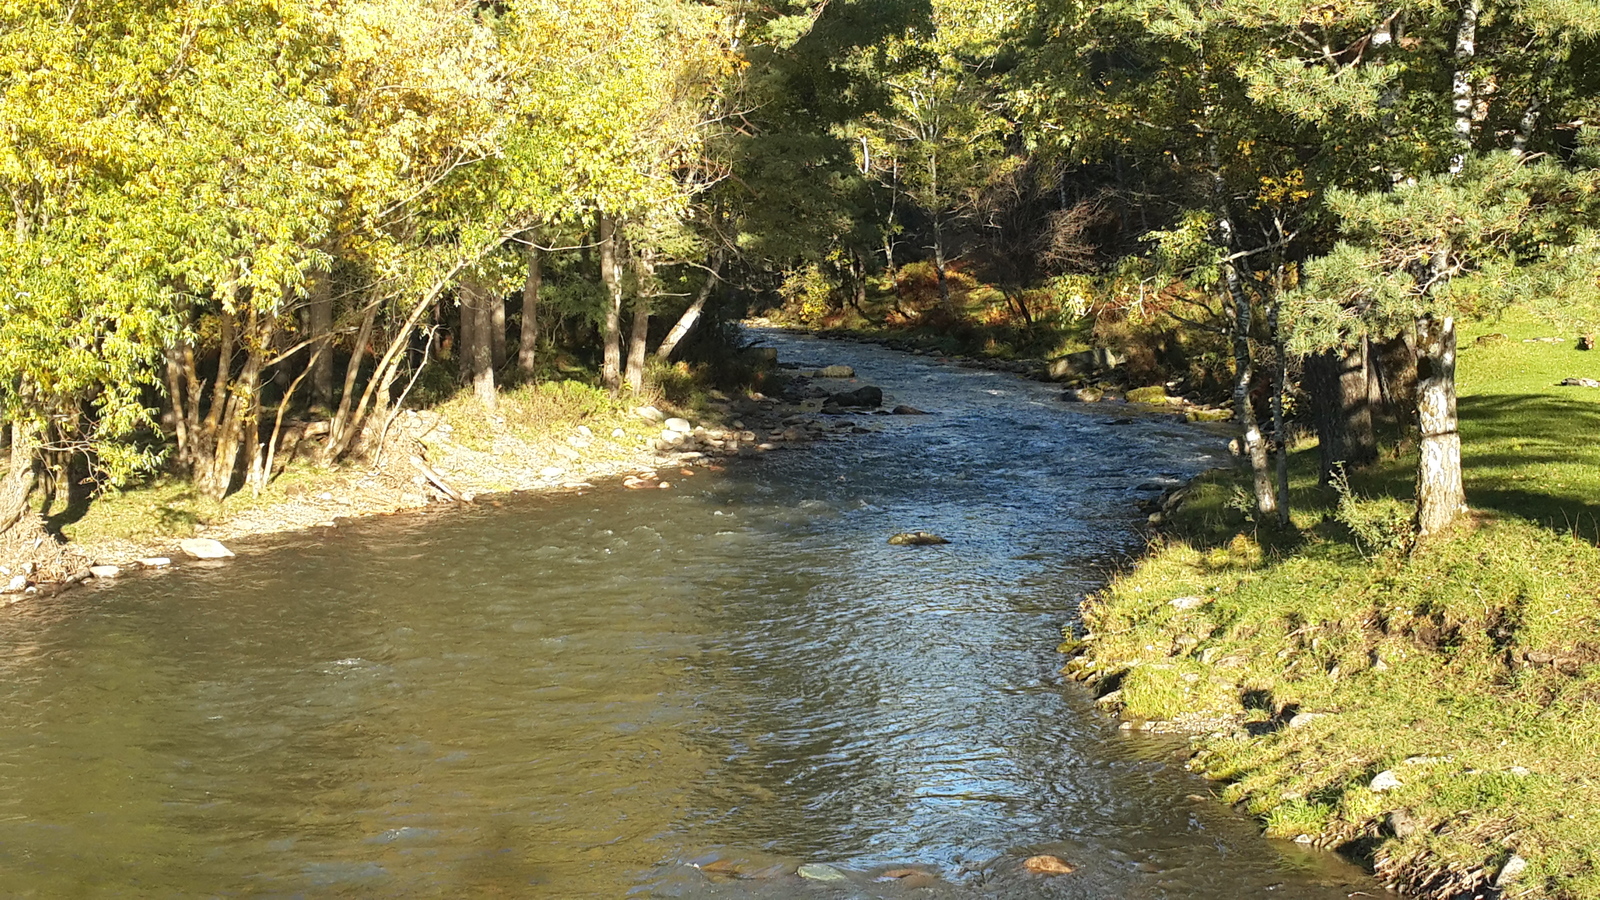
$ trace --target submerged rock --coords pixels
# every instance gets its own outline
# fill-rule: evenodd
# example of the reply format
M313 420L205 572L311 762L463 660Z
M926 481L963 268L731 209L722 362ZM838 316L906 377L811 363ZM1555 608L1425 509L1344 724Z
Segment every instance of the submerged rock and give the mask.
M232 558L235 554L220 542L210 538L189 538L181 541L180 546L184 553L196 559L208 560Z
M854 378L855 372L852 367L845 365L829 365L817 370L816 377L827 378Z
M1085 387L1065 390L1059 399L1068 402L1094 403L1100 401L1104 395L1102 390L1092 387Z
M904 532L893 535L888 539L888 544L898 546L922 546L948 544L949 540L926 531L916 531L912 532Z
M841 871L831 866L824 864L805 864L798 867L796 874L805 879L826 882L840 882L848 880L848 876Z

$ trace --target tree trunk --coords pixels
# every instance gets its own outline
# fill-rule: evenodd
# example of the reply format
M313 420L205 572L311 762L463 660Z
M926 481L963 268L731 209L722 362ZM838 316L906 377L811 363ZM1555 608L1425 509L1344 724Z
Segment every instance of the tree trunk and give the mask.
M934 258L941 309L953 317L954 313L954 306L949 285L943 238L943 230L940 216L936 212L933 217Z
M465 374L470 378L475 396L485 409L492 412L496 407L496 395L493 360L493 316L491 294L474 274L462 277L458 290L461 305L463 338L462 359Z
M1456 338L1454 318L1427 316L1417 321L1418 369L1418 389L1417 393L1420 452L1416 483L1417 503L1416 525L1419 535L1426 536L1442 530L1466 509L1462 476L1455 387Z
M505 295L498 290L485 289L483 293L487 315L492 368L496 373L506 365L508 355L507 346Z
M542 284L542 253L537 244L539 236L537 229L530 229L524 236L527 241L527 269L522 295L520 340L518 350L518 369L525 375L533 375L537 360L537 345L539 334L539 295Z
M606 301L603 329L603 355L602 384L613 393L619 392L622 384L621 318L623 293L619 246L620 238L617 233L616 222L610 215L601 214L599 221L599 238L598 247L602 282L605 289Z
M226 402L215 432L215 440L208 458L203 462L195 484L202 493L214 500L223 500L231 489L242 451L255 441L258 432L256 426L259 413L259 386L265 355L271 347L276 318L271 315L262 316L252 305L246 316L244 339L246 357L237 379L225 386Z
M477 313L477 305L467 280L463 278L456 291L459 309L459 319L455 349L457 356L458 378L462 384L472 384L475 374L475 346L478 330L476 319Z
M680 342L692 331L699 319L707 302L720 278L720 273L724 256L720 249L713 253L709 261L709 271L695 298L680 317L658 347L656 353L657 357L664 360L670 359Z
M1334 349L1313 355L1307 359L1307 382L1312 396L1313 412L1319 440L1320 482L1325 486L1333 481L1340 467L1353 468L1368 464L1376 459L1377 449L1369 393L1369 364L1363 343L1359 346Z
M312 275L309 287L309 297L307 311L308 338L321 343L312 344L308 351L311 382L311 399L313 407L326 411L332 409L334 393L334 361L331 347L319 353L318 348L331 343L334 327L331 274L318 272Z
M1422 538L1442 531L1466 510L1457 415L1455 373L1457 341L1453 316L1428 313L1417 319L1417 398L1419 441L1419 458L1416 479L1416 532ZM1453 52L1452 103L1456 149L1448 170L1453 177L1461 174L1471 147L1474 94L1470 70L1475 56L1480 0L1464 0ZM1435 288L1447 280L1452 249L1447 242L1436 249L1428 269L1428 286Z
M365 311L347 364L343 386L338 405L330 422L328 437L323 449L322 460L323 464L330 464L340 457L349 446L361 422L361 408L352 406L356 396L355 388L377 318L379 303L370 301Z
M635 300L633 322L630 331L625 380L629 389L636 393L642 390L645 360L648 352L647 341L653 303L648 295L655 290L655 259L653 250L640 250L636 259L639 293Z
M1288 376L1288 360L1280 316L1282 304L1282 267L1280 263L1277 273L1275 294L1268 313L1270 333L1273 337L1275 357L1271 411L1275 441L1277 521L1279 527L1286 530L1290 525L1289 479L1288 470L1288 436L1284 406Z
M10 425L10 446L9 469L4 480L0 482L0 534L7 532L29 513L31 498L37 482L35 463L39 447L39 442L36 428L32 424L14 421Z
M1276 518L1278 511L1269 465L1269 453L1254 410L1251 389L1254 378L1253 357L1250 342L1253 312L1244 284L1240 260L1230 260L1221 265L1229 305L1235 373L1233 392L1235 415L1240 431L1241 450L1250 462L1256 511L1260 519ZM1213 204L1216 212L1219 245L1226 255L1236 253L1238 242L1220 166L1220 155L1213 136L1210 151L1213 166L1212 183Z
M651 302L645 298L641 297L635 300L633 319L629 335L629 342L625 374L625 383L630 390L636 393L642 390L644 365L647 353L648 330L651 317Z
M1268 449L1260 429L1250 392L1254 377L1253 357L1250 346L1250 334L1253 312L1236 267L1230 264L1224 266L1224 276L1232 311L1232 340L1235 370L1233 393L1236 420L1240 428L1242 449L1251 466L1256 512L1261 518L1276 517L1277 505L1270 471Z

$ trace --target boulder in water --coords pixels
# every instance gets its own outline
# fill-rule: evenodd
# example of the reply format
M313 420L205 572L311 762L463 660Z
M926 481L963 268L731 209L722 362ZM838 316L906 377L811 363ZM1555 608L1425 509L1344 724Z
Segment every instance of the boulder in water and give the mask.
M829 365L817 370L816 377L827 378L834 378L838 379L854 377L855 372L852 367L845 365Z
M1071 874L1075 868L1058 857L1049 855L1037 855L1024 860L1023 867L1028 871L1036 874L1053 875Z
M833 394L828 399L826 405L848 408L874 408L882 405L883 395L882 389L874 386L868 385L852 391Z
M1126 392L1126 400L1131 403L1166 404L1170 401L1163 386L1157 385L1131 389Z
M184 553L196 559L209 560L232 558L235 554L220 542L210 538L189 538L181 541L180 546Z
M949 540L926 531L900 532L888 538L888 544L898 546L923 546L949 544Z

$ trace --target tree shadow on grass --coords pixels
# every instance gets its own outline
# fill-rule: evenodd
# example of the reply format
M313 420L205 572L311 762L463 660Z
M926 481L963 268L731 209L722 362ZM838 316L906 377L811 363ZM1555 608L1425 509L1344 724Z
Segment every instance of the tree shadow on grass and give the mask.
M1540 524L1555 531L1571 533L1600 544L1600 440L1600 405L1587 397L1544 394L1527 395L1489 395L1462 398L1459 403L1463 435L1463 469L1469 507L1520 517Z

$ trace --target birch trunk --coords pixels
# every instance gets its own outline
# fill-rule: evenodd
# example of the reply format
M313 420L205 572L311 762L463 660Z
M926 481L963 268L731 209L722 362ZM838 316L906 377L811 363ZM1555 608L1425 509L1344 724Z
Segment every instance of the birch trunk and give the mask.
M657 357L664 360L670 359L679 344L692 330L698 321L709 298L720 278L720 272L723 262L723 252L719 250L714 253L709 261L709 271L707 277L689 306L680 317L658 347L656 353Z
M1418 534L1424 536L1441 531L1466 509L1462 474L1455 385L1456 335L1453 317L1429 317L1419 320L1417 337L1418 359L1418 387L1417 400L1420 449L1416 483L1417 508L1416 525Z

